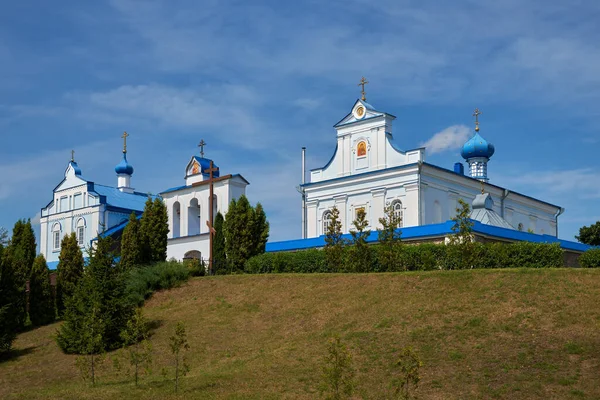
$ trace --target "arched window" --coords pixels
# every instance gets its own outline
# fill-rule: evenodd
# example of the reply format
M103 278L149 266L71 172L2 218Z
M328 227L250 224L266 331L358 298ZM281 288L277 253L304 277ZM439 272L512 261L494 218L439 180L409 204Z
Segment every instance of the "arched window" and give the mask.
M367 145L365 141L362 141L358 143L357 148L357 157L363 157L367 155Z
M523 231L523 225L524 224L520 223L518 225L518 231Z
M398 222L398 227L402 227L403 225L403 211L402 202L399 200L393 200L391 204L391 209L392 207L394 217Z
M60 224L61 223L56 223L53 225L52 232L52 247L54 251L60 250L61 242L61 234L62 228Z
M190 202L188 209L188 236L196 235L200 234L200 217L201 219L200 210L200 206L197 198L193 198Z
M181 207L180 203L176 201L173 205L172 214L173 227L172 238L176 238L180 237Z
M329 210L328 210L323 213L323 217L322 221L323 225L323 234L326 234L328 230L329 226L331 222L332 216L332 212Z
M76 233L77 243L79 246L83 246L85 242L85 232L86 222L84 218L80 218L77 222L76 227Z

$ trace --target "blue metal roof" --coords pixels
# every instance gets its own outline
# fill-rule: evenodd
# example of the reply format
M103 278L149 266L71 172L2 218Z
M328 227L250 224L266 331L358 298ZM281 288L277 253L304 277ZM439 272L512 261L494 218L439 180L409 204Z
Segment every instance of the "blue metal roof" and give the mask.
M110 206L135 211L143 211L144 207L149 195L145 193L141 193L137 192L131 193L122 192L116 188L102 185L94 184L91 191L96 193L99 195L104 197L104 201L101 202ZM153 197L157 196L149 196Z
M101 237L106 237L111 236L116 233L125 229L129 221L129 220L123 222L122 223L111 228L100 234ZM136 216L139 221L141 219L143 214L140 214ZM97 239L97 238L92 239L92 241L98 240Z
M181 185L183 186L179 186L168 189L160 192L160 194L168 193L176 191L187 188L193 187L195 185ZM242 179L246 184L250 184L243 176L239 174L234 174L236 175L232 175L230 179L232 179L238 177Z

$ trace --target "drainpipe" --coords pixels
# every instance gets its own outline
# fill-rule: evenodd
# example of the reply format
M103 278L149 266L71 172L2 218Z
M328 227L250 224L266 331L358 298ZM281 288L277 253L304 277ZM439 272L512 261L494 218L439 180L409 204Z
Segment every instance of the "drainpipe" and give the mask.
M505 189L504 188L503 193L501 200L501 217L504 218L505 216L505 200L511 192L509 190Z
M564 214L565 209L561 207L557 212L554 217L556 225L556 236L558 239L558 218L563 212Z
M305 239L307 235L306 222L306 196L304 186L305 182L306 168L306 147L302 147L302 177L301 181L302 209L302 238Z
M421 196L421 178L422 162L423 161L419 160L418 165L418 226L422 226L422 212L421 207L422 209Z

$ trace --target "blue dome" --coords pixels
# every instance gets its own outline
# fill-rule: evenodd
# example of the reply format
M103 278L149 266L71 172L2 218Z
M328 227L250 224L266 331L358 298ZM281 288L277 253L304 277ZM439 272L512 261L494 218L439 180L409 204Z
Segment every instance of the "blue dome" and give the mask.
M132 175L134 171L133 167L128 163L126 158L126 154L123 155L123 160L115 167L115 171L117 174L121 174Z
M481 157L489 159L494 154L495 150L494 146L490 143L489 143L476 132L474 136L464 144L461 153L462 157L467 160L471 158Z

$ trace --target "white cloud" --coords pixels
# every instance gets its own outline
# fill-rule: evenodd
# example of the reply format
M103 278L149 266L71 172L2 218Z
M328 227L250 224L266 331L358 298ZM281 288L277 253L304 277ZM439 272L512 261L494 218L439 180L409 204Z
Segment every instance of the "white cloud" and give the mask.
M470 128L464 125L453 125L433 135L429 140L422 144L426 149L428 154L434 154L450 150L454 150L459 148L467 141L470 136L471 131Z

